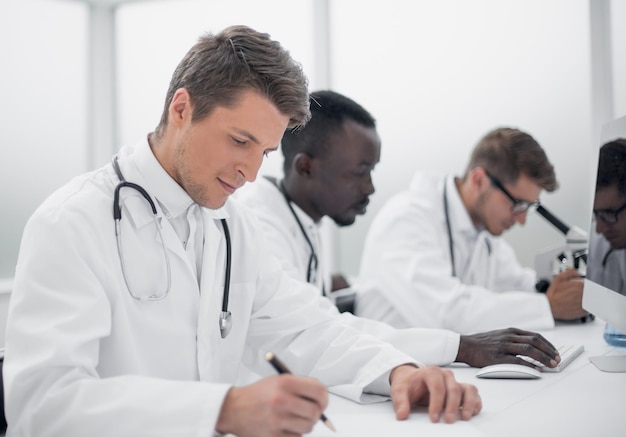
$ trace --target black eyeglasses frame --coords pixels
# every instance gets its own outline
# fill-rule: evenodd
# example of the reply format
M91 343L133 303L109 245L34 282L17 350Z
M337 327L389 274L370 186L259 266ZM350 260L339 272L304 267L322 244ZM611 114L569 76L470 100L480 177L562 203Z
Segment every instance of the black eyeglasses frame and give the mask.
M492 184L508 197L512 201L511 212L514 214L521 214L537 208L540 204L539 200L532 202L517 199L507 190L499 180L492 175L485 169L485 172Z
M619 218L619 214L625 210L626 210L626 203L619 208L615 210L609 209L598 210L594 209L593 212L594 217L601 220L607 224L616 224Z

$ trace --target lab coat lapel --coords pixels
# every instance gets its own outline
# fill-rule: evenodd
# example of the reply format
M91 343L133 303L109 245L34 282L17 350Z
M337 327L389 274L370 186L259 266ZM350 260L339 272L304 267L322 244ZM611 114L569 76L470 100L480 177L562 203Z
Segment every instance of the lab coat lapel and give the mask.
M213 380L225 370L220 367L220 361L213 358L220 355L220 350L224 343L219 330L219 318L222 306L224 286L226 251L226 245L221 224L219 220L208 216L203 208L204 236L204 241L198 324L197 339L198 355L198 367L201 380Z
M492 242L489 239L487 232L483 230L478 235L471 254L468 265L465 271L467 276L463 280L464 283L489 288L493 285L493 269L491 257L490 255Z
M490 255L493 242L488 231L484 230L477 231L465 207L456 187L453 176L447 176L442 183L447 184L449 212L455 250L457 274L464 284L481 286L491 289L494 278L494 261Z
M195 275L195 269L191 265L182 244L171 223L161 215L160 219L162 227L162 233L168 252L176 257L184 264L191 275ZM158 240L158 235L156 237Z
M177 258L183 263L192 275L195 274L193 268L190 264L182 244L175 230L169 220L165 219L165 215L158 205L158 203L155 203L157 210L157 220L161 226L161 234L164 240L165 246L172 263ZM131 217L137 227L152 225L153 221L153 215L146 201L142 199L146 204L141 208L136 207L132 209ZM162 244L159 240L159 234L155 232L155 240L159 246Z
M122 209L122 220L128 219L136 229L146 226L153 226L154 216L148 202L140 193L133 189L129 188L123 188L120 192L120 202ZM155 206L157 211L157 220L161 226L161 232L168 254L173 255L181 260L187 266L186 268L193 272L192 266L190 265L181 242L169 220L166 219L158 201L152 197ZM127 175L127 179L136 181L137 184L145 188L147 182L135 171L133 166L127 166L122 160L123 172ZM155 232L155 240L159 245L163 244L159 241L159 235Z
M487 254L488 258L486 276L486 288L491 290L495 289L496 263L496 257L491 255L492 250L495 243L492 236L486 231L482 231L485 235L485 245L488 253Z

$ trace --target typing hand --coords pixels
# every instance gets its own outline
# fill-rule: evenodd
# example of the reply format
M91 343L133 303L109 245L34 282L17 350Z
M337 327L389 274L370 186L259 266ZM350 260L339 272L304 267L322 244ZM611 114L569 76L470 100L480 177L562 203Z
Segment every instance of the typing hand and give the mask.
M290 435L301 435L311 432L328 403L328 395L326 387L315 379L287 374L265 378L248 386L231 388L224 399L216 426L216 430L223 433L232 433L240 437L271 435L275 436Z
M409 415L411 406L416 405L428 406L429 415L432 422L438 423L443 413L445 423L451 423L455 422L459 413L463 420L468 420L479 413L482 408L482 402L476 387L472 385L458 383L451 371L432 366L420 369L410 365L404 365L395 368L390 375L391 388L390 392L397 420L405 420Z
M483 333L461 336L459 348L456 361L465 363L474 367L482 367L493 364L506 363L524 364L529 366L533 366L516 355L528 356L550 368L557 366L560 359L556 348L540 334L513 328L507 329L490 331Z

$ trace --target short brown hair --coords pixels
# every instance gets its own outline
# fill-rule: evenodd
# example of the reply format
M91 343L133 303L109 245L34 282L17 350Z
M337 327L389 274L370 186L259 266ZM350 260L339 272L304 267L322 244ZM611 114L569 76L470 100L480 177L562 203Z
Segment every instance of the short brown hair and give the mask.
M600 149L599 162L596 179L596 191L606 187L616 186L620 195L626 195L626 138L618 138L603 145Z
M466 172L466 177L473 168L482 167L496 178L504 183L515 183L522 173L533 180L543 189L549 192L556 190L558 186L553 165L549 161L544 151L537 141L530 135L517 129L505 127L493 130L485 135L474 148Z
M308 80L301 67L277 41L271 40L269 34L258 32L246 26L232 26L215 35L206 34L199 38L198 42L190 49L174 71L166 97L165 104L161 119L156 129L157 136L161 135L168 121L168 108L177 89L185 88L189 93L193 107L193 121L202 120L217 106L229 107L235 104L243 91L247 89L253 89L265 96L277 107L279 111L290 118L288 128L296 127L306 124L310 117L308 90Z

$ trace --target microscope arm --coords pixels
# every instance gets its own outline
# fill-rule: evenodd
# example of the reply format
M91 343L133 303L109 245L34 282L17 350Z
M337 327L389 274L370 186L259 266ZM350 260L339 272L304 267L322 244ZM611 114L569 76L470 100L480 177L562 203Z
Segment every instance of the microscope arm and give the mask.
M555 259L559 259L564 260L563 256L567 253L573 258L572 262L577 269L579 266L579 259L581 259L586 263L586 253L588 238L587 232L575 226L571 227L563 222L542 205L537 206L537 212L555 227L565 235L565 243L560 244L542 250L537 253L535 259L535 269L537 273L538 283L542 283L546 287L551 282L553 274L553 264Z
M566 224L544 207L541 203L537 208L537 212L565 235L566 239L567 245L572 246L580 246L578 245L586 246L588 238L587 232L575 226L571 227Z
M571 227L568 226L543 206L540 203L537 207L537 212L542 216L565 235L567 235Z

